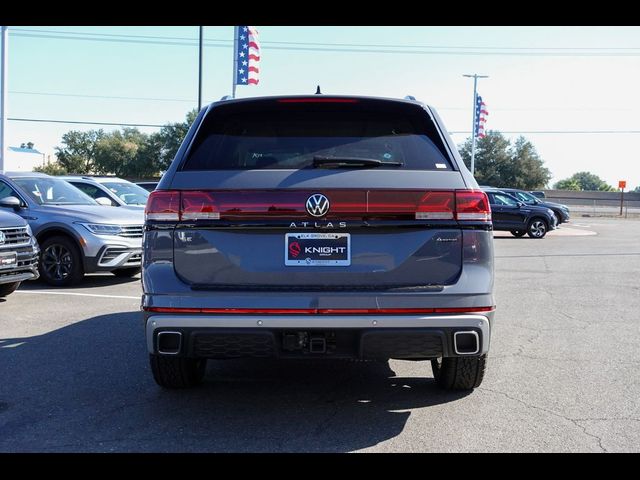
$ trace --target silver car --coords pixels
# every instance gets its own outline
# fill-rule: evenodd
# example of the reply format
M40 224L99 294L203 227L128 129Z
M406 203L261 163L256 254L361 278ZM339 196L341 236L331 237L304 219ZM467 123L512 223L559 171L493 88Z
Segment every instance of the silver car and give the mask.
M118 276L129 277L140 273L143 211L103 206L64 180L43 174L30 172L0 174L0 207L11 210L27 220L40 246L41 251L39 270L41 279L53 286L66 286L79 282L86 273L109 271Z
M143 210L150 192L138 185L123 179L116 177L94 176L61 176L60 178L67 181L101 204L137 210Z

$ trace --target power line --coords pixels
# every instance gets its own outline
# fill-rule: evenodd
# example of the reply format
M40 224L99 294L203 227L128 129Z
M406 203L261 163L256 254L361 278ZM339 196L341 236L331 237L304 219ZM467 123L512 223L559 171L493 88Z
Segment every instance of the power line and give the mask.
M165 101L174 102L191 103L195 101L191 99L164 98L150 97L113 96L109 95L99 95L77 94L64 93L46 92L38 92L22 91L10 90L9 93L30 95L49 96L74 97L89 98L114 99L133 100Z
M447 45L418 45L396 44L373 44L351 43L311 42L269 41L263 40L260 44L304 45L316 46L347 47L369 47L392 48L423 48L446 49L493 50L547 50L551 51L566 50L636 50L640 51L640 47L517 47L462 45L455 46ZM14 27L13 31L67 35L105 37L134 38L187 41L196 41L195 37L150 36L146 35L122 34L113 34L89 32L71 32L55 30L23 29L15 29ZM231 46L233 40L223 39L210 39L206 41L226 43Z
M620 51L597 52L578 51L571 52L565 51L480 51L447 51L425 50L410 50L367 48L319 47L289 46L271 46L269 50L302 51L356 53L404 54L423 55L447 55L470 56L537 56L560 57L566 56L585 57L633 57L640 56L640 49L633 48L634 52ZM57 35L13 32L12 35L25 37L59 39L95 41L113 43L128 43L183 46L197 46L197 40L182 41L152 40L138 40L127 37L114 37L106 38L83 36L72 36L68 33ZM210 40L204 43L207 47L222 48L228 48L232 44L213 44L212 41L222 42L222 40ZM424 48L404 45L400 48ZM304 45L300 43L294 45Z
M7 118L7 120L12 121L32 122L45 123L79 124L95 125L116 126L146 127L156 127L161 128L167 125L153 124L123 123L117 122L94 122L86 121L64 120L43 119L23 118Z
M118 126L147 127L155 127L160 128L166 126L166 124L149 124L133 123L111 122L80 121L72 120L35 119L33 118L10 118L6 120L13 121L49 123L80 124L95 125ZM504 131L500 130L499 132L505 134L640 134L640 130L551 130L512 131ZM470 131L449 131L450 134L470 134Z

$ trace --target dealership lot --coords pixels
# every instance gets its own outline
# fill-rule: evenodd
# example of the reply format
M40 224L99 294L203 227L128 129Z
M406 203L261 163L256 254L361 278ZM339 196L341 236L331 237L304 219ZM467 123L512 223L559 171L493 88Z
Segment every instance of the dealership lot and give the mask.
M513 237L507 232L495 233L497 311L487 375L481 387L470 393L443 393L433 383L429 362L392 361L381 363L338 362L210 361L204 386L188 391L164 391L154 383L149 370L141 318L139 277L129 281L107 274L89 276L79 288L54 290L40 283L28 283L0 304L0 451L101 451L297 451L347 452L352 451L408 452L435 451L640 451L640 324L640 220L578 217L541 240Z

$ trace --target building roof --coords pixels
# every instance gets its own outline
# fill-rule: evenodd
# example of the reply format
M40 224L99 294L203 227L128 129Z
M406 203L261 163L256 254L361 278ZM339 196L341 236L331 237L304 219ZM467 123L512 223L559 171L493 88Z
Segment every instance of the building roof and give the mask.
M25 153L37 154L42 155L42 153L37 150L33 149L16 147L8 147L8 150L16 152Z

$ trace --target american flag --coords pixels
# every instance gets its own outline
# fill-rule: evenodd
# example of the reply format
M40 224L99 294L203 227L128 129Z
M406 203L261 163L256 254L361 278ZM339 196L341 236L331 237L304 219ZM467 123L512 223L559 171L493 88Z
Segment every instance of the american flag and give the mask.
M237 51L236 65L237 65L235 80L235 85L258 85L259 79L260 45L258 41L258 32L254 26L238 26L238 35L236 39Z
M485 137L485 130L484 125L486 121L488 114L487 106L483 101L481 96L477 94L476 107L475 127L476 137L481 138Z

